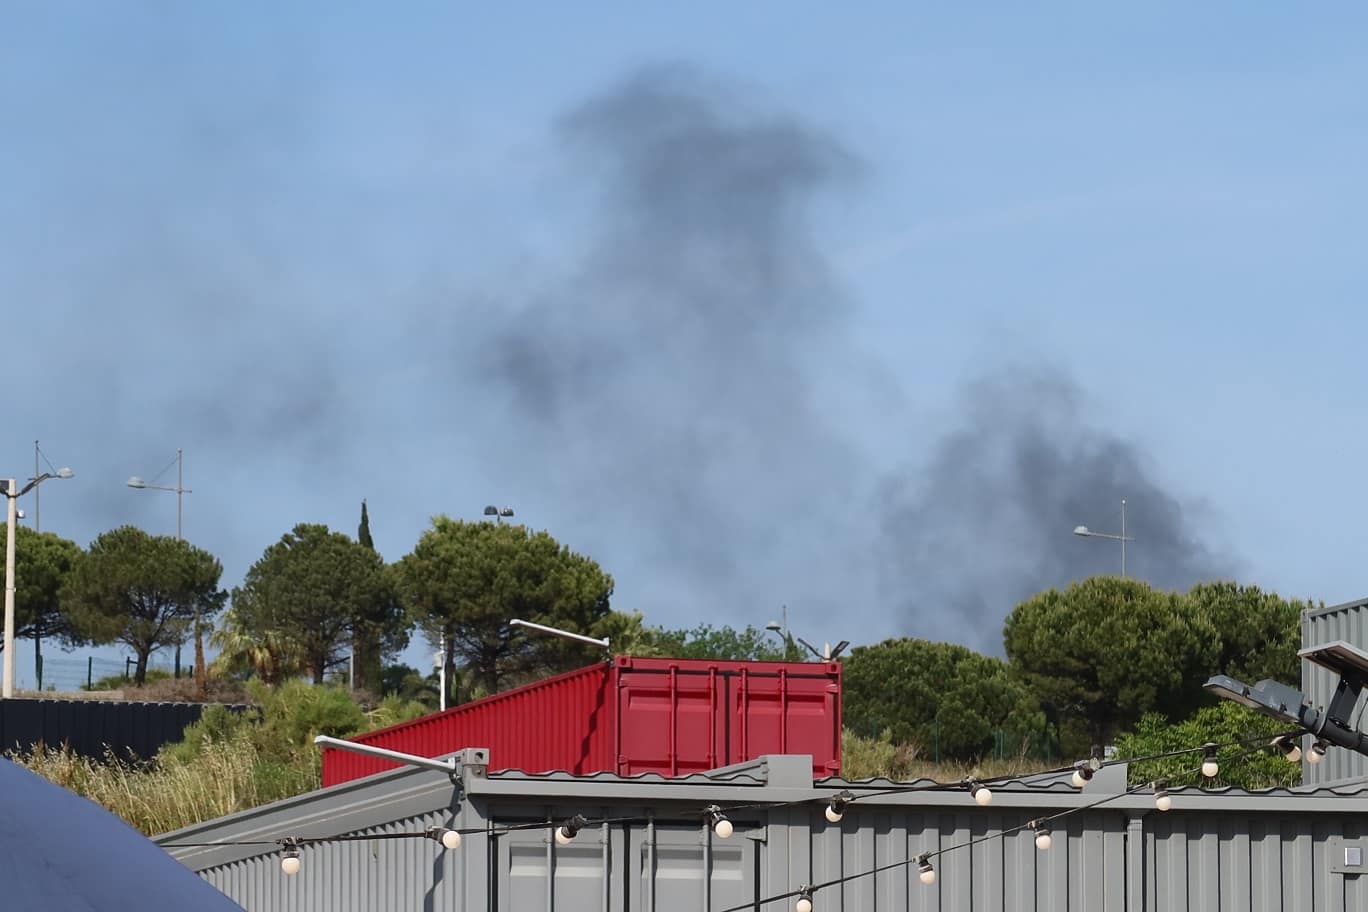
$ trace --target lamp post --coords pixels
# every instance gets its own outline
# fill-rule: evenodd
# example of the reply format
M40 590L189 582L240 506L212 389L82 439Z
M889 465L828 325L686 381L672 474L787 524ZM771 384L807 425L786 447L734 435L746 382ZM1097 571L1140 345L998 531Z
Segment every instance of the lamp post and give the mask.
M127 487L142 490L146 489L172 492L177 495L176 539L182 541L183 494L193 492L183 486L183 450L178 447L176 460L177 470L177 482L175 486L161 485L148 482L136 475L128 478ZM194 675L197 687L203 689L205 680L202 636L199 604L196 604L194 614L195 662ZM178 642L175 655L175 675L179 677L180 665L180 646Z
M1079 525L1073 530L1074 534L1083 537L1101 538L1120 542L1121 552L1121 574L1123 578L1127 575L1126 566L1126 543L1135 539L1126 535L1126 500L1121 499L1121 533L1117 535L1093 531L1084 525Z
M5 564L4 635L3 681L0 685L0 694L5 700L13 697L14 670L15 598L16 585L15 562L16 527L18 515L17 499L49 478L71 478L74 474L71 469L65 467L53 473L44 473L36 476L20 489L15 479L3 480L3 492L7 499L7 529Z

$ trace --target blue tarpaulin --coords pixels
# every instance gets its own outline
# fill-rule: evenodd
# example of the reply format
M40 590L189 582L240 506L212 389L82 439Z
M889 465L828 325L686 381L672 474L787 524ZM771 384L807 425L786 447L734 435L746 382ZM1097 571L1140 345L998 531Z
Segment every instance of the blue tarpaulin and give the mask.
M142 834L105 809L6 760L0 759L0 909L27 912L139 912L150 909L179 909L200 912L243 912L237 905Z

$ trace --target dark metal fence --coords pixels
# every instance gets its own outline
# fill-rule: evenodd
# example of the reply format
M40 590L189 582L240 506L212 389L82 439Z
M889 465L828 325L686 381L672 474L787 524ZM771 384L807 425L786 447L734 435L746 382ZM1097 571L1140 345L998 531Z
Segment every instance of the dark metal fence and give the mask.
M153 757L162 745L181 739L185 726L198 721L206 703L160 703L84 700L0 699L0 753L29 750L38 743L51 748L68 744L73 752L83 757L104 758L108 749L124 760L131 754L144 760ZM232 706L236 711L246 707Z

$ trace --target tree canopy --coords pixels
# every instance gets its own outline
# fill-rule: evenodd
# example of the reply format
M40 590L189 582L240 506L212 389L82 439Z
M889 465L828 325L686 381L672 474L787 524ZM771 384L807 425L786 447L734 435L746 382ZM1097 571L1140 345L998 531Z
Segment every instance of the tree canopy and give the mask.
M222 608L225 595L219 588L222 567L215 556L182 540L166 536L153 536L133 526L123 526L99 535L69 573L61 594L61 602L75 635L97 643L125 643L137 658L135 684L141 686L145 680L148 657L155 649L184 642L187 628L198 612L201 617L210 617Z
M69 645L75 645L83 639L72 628L61 608L60 597L62 586L81 557L83 551L76 543L49 532L38 532L19 526L16 539L15 620L17 638L56 638ZM7 533L4 524L0 524L0 550L5 547Z
M1101 744L1117 730L1134 725L1144 712L1159 712L1179 719L1188 716L1203 700L1202 682L1211 674L1220 650L1219 634L1207 617L1191 610L1180 594L1159 591L1136 579L1095 576L1060 590L1050 589L1023 602L1006 618L1004 646L1014 669L1058 718L1073 716L1084 718L1093 743Z
M515 617L587 635L609 612L613 581L593 560L570 550L545 532L534 532L521 525L484 522L465 522L438 515L412 551L395 565L401 590L416 620L434 647L445 641L448 667L459 657L472 672L476 683L485 693L495 693L506 680L518 679L538 669L552 669L599 659L602 654L557 638L525 635L508 624Z
M843 664L843 719L848 728L860 734L883 735L898 743L914 743L927 754L937 745L942 756L969 761L984 756L1001 736L1012 751L1042 744L1047 734L1045 719L1034 697L1011 675L1006 663L959 645L903 637L855 648Z
M1255 586L1222 581L1197 584L1183 596L1186 606L1219 634L1220 650L1208 673L1229 675L1251 683L1266 679L1273 679L1296 684L1300 679L1300 661L1297 655L1300 645L1302 611L1315 606L1303 601L1284 599L1274 593L1265 593Z
M353 635L362 630L394 649L402 648L407 635L403 612L381 558L375 551L319 524L300 524L267 549L246 574L243 585L233 592L233 620L238 629L260 638L262 655L274 662L293 647L304 670L319 684ZM274 648L267 642L274 637Z

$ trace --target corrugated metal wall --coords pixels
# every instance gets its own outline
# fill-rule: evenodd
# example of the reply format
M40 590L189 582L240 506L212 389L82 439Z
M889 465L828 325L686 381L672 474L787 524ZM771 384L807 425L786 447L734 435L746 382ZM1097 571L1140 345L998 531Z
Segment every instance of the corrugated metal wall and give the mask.
M1368 602L1359 601L1306 612L1303 616L1302 644L1304 648L1332 641L1343 640L1361 649L1368 650ZM1368 776L1368 757L1346 750L1331 750L1320 764L1303 764L1304 782L1310 784L1336 783ZM1339 678L1331 672L1308 662L1302 662L1302 689L1315 706L1324 707L1331 701Z
M1092 912L1119 910L1134 912L1342 912L1368 909L1368 887L1359 873L1336 871L1345 846L1368 852L1363 826L1354 814L1292 815L1087 811L1058 822L1049 851L1036 849L1031 831L989 839L1028 820L1023 809L1000 812L868 807L833 825L807 807L735 815L737 832L725 842L690 822L604 824L584 830L568 847L554 844L548 828L517 831L492 839L470 835L460 849L448 852L428 840L383 840L332 843L304 848L298 876L283 876L275 853L205 871L204 876L251 912L406 912L410 910L460 909L477 912L705 912L751 903L798 888L891 865L889 870L821 889L813 898L818 912ZM939 879L932 887L919 883L916 865L897 865L921 853L977 840L984 840L934 859ZM448 821L435 813L398 822L375 832L410 832ZM790 897L759 907L779 912L794 905ZM560 820L571 808L542 807L542 814ZM575 808L593 814L623 813L626 808ZM526 813L494 817L500 823L523 822Z

